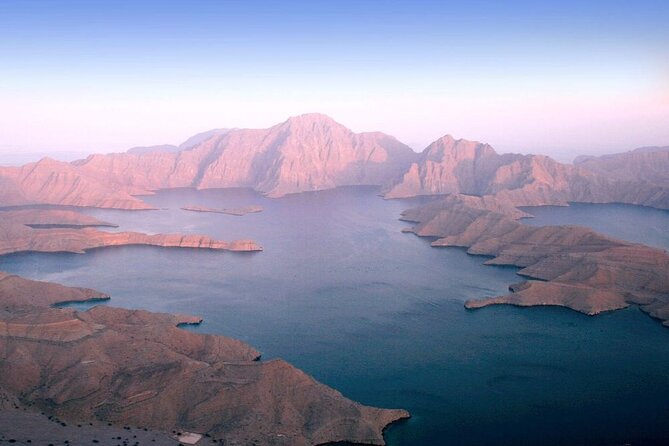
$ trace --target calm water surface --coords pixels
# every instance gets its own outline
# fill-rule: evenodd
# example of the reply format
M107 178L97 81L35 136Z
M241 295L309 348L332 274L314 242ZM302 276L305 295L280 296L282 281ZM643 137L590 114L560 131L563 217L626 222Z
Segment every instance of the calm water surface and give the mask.
M550 206L532 207L522 208L526 211L535 216L535 218L523 219L523 223L540 226L552 224L569 224L587 226L597 231L610 236L663 249L669 249L669 211L623 204L596 204L572 203L569 207Z
M120 230L206 233L223 239L252 238L264 245L262 254L133 247L94 250L86 254L23 254L0 258L0 269L30 277L98 289L112 294L111 305L203 315L205 322L194 330L240 338L262 351L264 358L282 357L351 398L370 405L407 408L414 418L391 427L385 436L392 446L559 444L613 444L669 441L669 331L634 308L591 318L566 309L495 307L469 312L462 307L465 299L503 294L509 284L520 280L513 268L483 267L483 258L468 256L462 249L431 249L429 241L399 231L407 224L398 221L399 213L417 201L383 201L371 188L346 188L270 200L244 189L196 191L186 189L166 191L145 199L161 210L132 212L87 209L88 214L120 224ZM265 212L242 217L182 211L178 208L190 204L219 207L262 205ZM644 208L631 208L625 218L631 227L645 219ZM665 216L661 232L666 236L669 216Z

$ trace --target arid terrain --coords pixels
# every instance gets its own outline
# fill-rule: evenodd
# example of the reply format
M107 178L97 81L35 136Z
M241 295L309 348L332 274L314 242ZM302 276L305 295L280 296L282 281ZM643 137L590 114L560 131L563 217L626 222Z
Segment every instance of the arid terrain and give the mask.
M174 430L198 433L231 444L304 445L343 441L370 444L383 444L381 432L388 423L409 416L406 411L369 408L353 402L281 360L260 361L260 352L241 342L220 336L194 334L176 327L180 324L195 324L201 322L199 317L162 314L100 306L85 312L64 308L54 308L53 304L107 298L105 294L90 289L70 288L50 283L32 281L3 273L0 277L0 344L3 354L0 363L0 387L5 395L25 407L46 412L69 424L88 420L169 432ZM7 410L2 411L4 417L11 417Z
M669 210L669 152L664 148L645 148L612 156L579 158L574 164L564 164L542 155L497 154L491 145L444 136L418 154L391 136L376 132L356 134L326 116L313 114L294 117L267 129L216 130L196 135L180 146L139 147L124 153L97 155L69 163L48 159L18 167L0 167L0 256L24 252L84 252L93 249L127 245L262 252L261 240L222 241L200 234L155 234L109 231L116 223L102 221L72 209L89 207L151 212L154 208L141 197L165 188L251 188L275 199L289 194L356 185L379 185L386 199L441 195L430 203L404 211L402 219L416 224L406 231L434 239L432 247L466 247L469 254L488 256L487 265L515 265L528 280L511 286L509 295L467 301L466 308L473 309L494 304L564 306L589 315L635 305L669 327L669 257L664 250L614 239L580 226L528 227L517 220L532 216L518 207L571 203L625 203ZM0 386L4 400L0 416L20 423L26 417L47 429L54 417L70 425L91 423L111 430L131 426L170 441L172 431L195 432L230 444L309 445L342 442L384 444L382 432L389 423L410 416L404 409L375 409L353 402L282 360L260 361L260 353L242 342L219 336L193 334L176 326L200 322L198 317L161 314L103 306L86 311L54 307L55 303L108 298L104 293L0 274ZM262 211L262 207L216 208L190 204L182 210L239 216ZM90 428L86 438L100 434Z

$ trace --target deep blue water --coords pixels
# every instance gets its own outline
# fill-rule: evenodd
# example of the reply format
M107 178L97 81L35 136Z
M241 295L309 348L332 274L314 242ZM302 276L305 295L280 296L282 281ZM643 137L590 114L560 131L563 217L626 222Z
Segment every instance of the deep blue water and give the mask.
M428 241L399 231L408 224L398 221L399 213L417 201L383 201L371 188L346 188L270 200L244 189L196 191L186 189L161 192L145 199L162 210L133 212L88 209L87 213L121 225L120 230L206 233L223 239L252 238L264 245L264 253L242 253L134 247L95 250L85 254L23 254L0 258L0 269L30 277L98 289L112 294L111 305L201 315L206 320L194 330L240 338L262 351L264 358L282 357L351 398L370 405L407 408L414 417L392 427L387 432L388 443L393 446L484 445L615 444L669 441L669 330L634 308L593 317L558 308L520 308L497 306L469 312L463 308L463 300L505 293L508 284L521 280L512 268L482 266L483 259L454 248L432 249ZM264 212L243 217L182 211L179 207L190 204L218 207L263 206ZM631 227L645 219L645 209L632 207L625 218Z
M586 226L606 235L625 240L665 249L669 249L669 211L645 207L623 204L595 204L573 203L566 207L552 206L528 207L523 209L536 217L535 218L523 219L522 223L541 226L551 224L569 224Z

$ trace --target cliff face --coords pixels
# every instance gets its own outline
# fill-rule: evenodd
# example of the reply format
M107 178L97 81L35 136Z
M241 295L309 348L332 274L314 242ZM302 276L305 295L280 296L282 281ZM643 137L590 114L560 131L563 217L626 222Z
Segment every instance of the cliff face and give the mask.
M104 180L104 176L87 174L72 164L45 158L38 162L28 164L19 168L5 167L0 167L0 183L3 187L0 193L0 206L7 206L33 204L47 204L126 209L153 209L149 205L130 195L125 189L117 187Z
M619 202L669 209L669 152L640 152L605 160L589 159L575 166L560 163L546 156L536 155L497 154L489 145L463 140L455 140L449 135L434 142L422 152L418 161L413 163L399 182L386 190L385 198L400 198L421 195L432 195L458 193L482 196L494 196L496 200L511 206L564 205L571 201L600 203ZM629 163L631 168L624 167Z
M386 198L397 198L421 195L431 195L455 193L461 193L473 195L486 194L498 168L505 163L510 163L519 158L520 155L499 156L489 145L461 139L456 140L448 134L429 145L420 155L417 161L412 164L399 183L392 186L386 194Z
M71 288L0 273L0 388L27 404L66 420L100 420L119 425L141 426L166 431L178 430L207 434L228 444L287 445L309 445L344 441L369 444L383 444L382 431L390 422L409 416L404 410L387 410L363 406L347 399L282 360L258 361L259 353L247 344L226 337L196 334L175 327L180 323L197 323L199 318L98 306L86 312L49 307L57 302L107 297L93 290Z
M390 183L404 171L415 154L410 148L391 137L380 133L354 133L324 115L310 114L292 118L281 124L262 130L243 129L215 132L189 149L176 153L160 153L95 155L76 163L76 167L86 174L103 178L121 188L129 188L137 192L173 187L219 188L224 187L250 187L275 197L289 193L325 189L346 185L382 185Z
M472 195L491 195L503 190L531 190L546 187L558 191L565 189L570 178L576 174L569 167L544 156L510 154L498 155L490 145L461 139L457 140L447 135L431 144L422 152L418 161L413 163L400 182L392 186L386 193L386 198L397 198L421 195L431 195L457 193Z
M382 133L354 133L325 115L310 114L295 117L268 129L256 130L247 129L215 130L194 136L177 149L141 148L125 153L95 155L70 163L60 162L46 158L19 168L0 168L0 207L35 203L127 209L150 209L148 205L132 195L149 194L158 189L181 187L211 188L228 187L249 187L275 197L290 193L325 189L346 185L389 185L404 172L416 155L409 147Z
M420 236L439 237L431 244L436 247L455 246L468 248L467 253L494 257L484 263L491 265L510 265L522 267L518 274L534 280L510 286L511 295L466 302L468 308L504 303L519 305L560 305L589 314L626 307L630 304L638 304L645 311L669 325L669 257L665 251L609 238L586 228L575 226L556 226L534 227L521 224L513 219L516 215L506 212L503 204L485 204L471 205L468 198L452 196L441 201L406 211L402 219L418 223L410 230Z
M405 170L415 154L412 150L392 137L379 133L366 133L356 134L324 115L311 114L299 116L266 130L245 130L231 131L219 138L210 156L216 158L202 170L197 186L203 188L237 186L249 186L273 196L278 196L290 193L331 188L344 185L383 185L393 180Z
M635 181L643 179L649 182L664 186L669 188L669 146L665 147L646 147L623 153L614 154L597 157L580 157L575 160L574 164L590 171L604 175L618 178L622 180Z
M90 156L84 160L66 163L47 159L18 168L0 168L0 207L38 203L130 209L146 209L151 207L132 195L149 194L161 188L189 187L200 188L249 187L273 197L346 185L383 185L386 198L456 193L482 196L493 195L510 206L559 205L572 201L591 202L620 202L669 209L669 151L647 149L606 157L584 159L576 165L563 164L540 155L497 154L490 145L444 136L418 154L392 137L381 133L354 133L325 115L308 114L293 118L267 129L220 129L196 135L179 147L138 149L125 153Z

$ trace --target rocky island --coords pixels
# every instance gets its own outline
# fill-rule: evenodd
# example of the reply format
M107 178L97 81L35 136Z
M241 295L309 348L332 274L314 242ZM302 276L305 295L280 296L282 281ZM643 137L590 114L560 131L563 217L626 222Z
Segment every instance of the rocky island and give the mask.
M99 306L83 312L68 308L53 308L54 304L64 301L81 301L109 297L95 290L65 287L57 284L33 281L0 272L0 388L21 405L45 412L69 423L91 420L108 422L115 426L140 426L159 431L193 432L232 444L283 445L309 445L342 442L369 444L384 444L382 431L388 424L409 416L406 411L367 407L349 400L282 360L259 361L260 353L242 342L220 336L195 334L176 327L181 323L197 323L200 318Z

